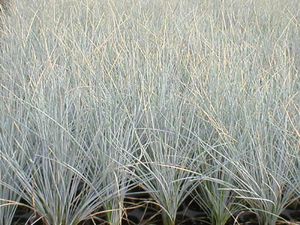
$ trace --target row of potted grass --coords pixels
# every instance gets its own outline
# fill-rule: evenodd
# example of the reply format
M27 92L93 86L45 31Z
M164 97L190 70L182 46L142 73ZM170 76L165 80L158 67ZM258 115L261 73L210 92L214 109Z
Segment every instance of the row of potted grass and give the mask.
M298 162L299 158L292 154L291 150L276 150L270 151L249 149L241 153L222 144L210 145L202 141L196 141L190 131L185 131L189 136L173 131L168 132L157 129L147 129L147 140L141 145L141 136L133 134L138 130L133 129L131 124L119 127L122 123L118 119L117 130L108 131L111 127L106 127L105 132L98 141L95 148L91 147L83 150L69 140L64 142L65 152L50 145L45 149L27 144L23 137L23 145L15 137L12 143L6 143L2 137L1 168L1 219L3 224L11 224L17 206L25 203L20 203L21 198L26 201L26 206L33 211L31 221L41 220L46 224L78 224L85 220L95 218L100 214L107 214L108 221L112 224L120 224L124 213L124 199L128 191L135 185L141 186L152 198L154 202L162 209L164 224L174 224L178 208L188 196L193 195L196 201L207 213L211 220L212 224L225 224L233 215L237 215L242 210L250 210L256 213L261 224L275 224L279 216L287 206L299 198L299 168ZM62 139L68 139L69 135L62 134ZM15 123L10 126L11 131L16 127ZM39 148L33 155L32 148ZM7 126L4 132L9 132Z
M0 95L0 182L0 224L12 224L17 206L28 207L32 213L27 224L38 222L48 225L76 225L88 220L101 223L98 216L105 214L109 224L120 224L126 213L125 196L136 184L152 196L154 204L161 208L164 225L174 224L179 206L190 195L203 208L213 224L225 224L232 217L238 218L242 210L254 211L261 225L275 224L283 210L298 198L300 189L299 164L299 59L297 42L300 30L295 1L204 1L200 3L196 1L179 2L175 1L93 1L38 0L32 1L12 2L7 14L3 17L0 44Z

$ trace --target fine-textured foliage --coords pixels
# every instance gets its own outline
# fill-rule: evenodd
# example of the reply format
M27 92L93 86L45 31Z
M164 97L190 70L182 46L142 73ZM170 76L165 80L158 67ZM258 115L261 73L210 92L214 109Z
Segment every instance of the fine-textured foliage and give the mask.
M260 225L274 225L281 217L282 212L299 197L300 191L300 141L300 94L300 38L299 1L293 0L191 0L187 1L165 0L84 0L80 1L54 0L11 0L4 11L1 7L0 50L0 224L12 225L17 208L28 208L28 223L40 222L46 225L81 225L87 221L117 225L127 219L126 195L137 186L151 196L151 202L161 214L164 225L178 224L178 211L185 201L191 197L206 214L212 224L224 225L231 219L238 221L241 210L254 212Z

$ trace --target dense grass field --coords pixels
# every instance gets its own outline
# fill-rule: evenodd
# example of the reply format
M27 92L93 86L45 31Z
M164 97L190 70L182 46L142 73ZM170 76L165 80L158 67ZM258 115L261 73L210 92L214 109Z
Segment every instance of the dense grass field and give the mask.
M11 0L1 13L0 46L0 225L98 225L102 224L121 225L151 225L208 224L216 225L249 224L269 225L282 224L297 224L297 217L289 216L291 212L300 212L300 1L296 0Z

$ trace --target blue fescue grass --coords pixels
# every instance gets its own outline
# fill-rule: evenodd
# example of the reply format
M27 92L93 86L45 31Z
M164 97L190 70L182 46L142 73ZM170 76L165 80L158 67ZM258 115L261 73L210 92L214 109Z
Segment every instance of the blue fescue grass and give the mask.
M125 211L124 199L132 185L140 185L151 195L154 203L161 208L164 225L175 224L178 209L187 196L192 195L209 215L212 224L224 224L242 208L255 211L260 224L275 224L283 210L299 196L299 112L300 64L298 0L275 1L268 0L260 1L229 0L221 1L142 1L130 0L122 2L112 0L94 1L39 0L33 1L11 1L10 7L2 18L0 41L0 145L1 155L0 186L1 194L0 221L7 225L11 224L15 210L21 199L26 200L26 205L32 212L32 220L40 220L49 225L77 225L81 222L106 213L108 222L114 225L121 224Z

